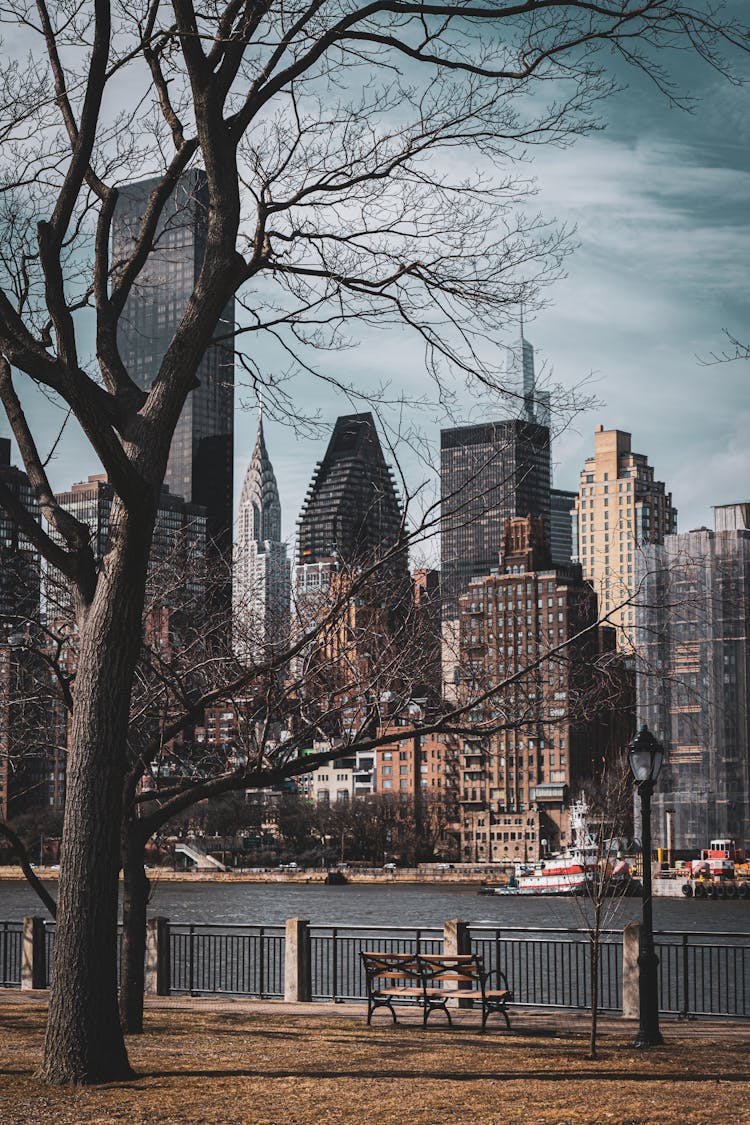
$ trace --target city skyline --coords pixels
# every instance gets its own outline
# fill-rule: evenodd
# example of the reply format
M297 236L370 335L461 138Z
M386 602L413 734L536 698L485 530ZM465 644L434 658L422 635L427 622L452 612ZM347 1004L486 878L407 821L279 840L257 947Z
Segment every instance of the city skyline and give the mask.
M750 420L747 398L747 361L706 367L698 361L728 346L723 329L742 339L746 321L747 261L750 248L750 127L744 110L744 89L726 85L714 71L672 59L678 81L696 100L689 115L670 106L637 73L602 109L606 130L576 140L573 150L541 146L524 172L538 179L539 196L531 202L548 218L577 226L578 250L566 261L567 275L544 293L549 306L541 311L525 308L526 337L534 344L539 365L552 382L570 388L591 375L589 389L604 405L573 417L554 443L554 486L574 489L597 424L632 432L635 446L648 452L658 478L669 483L679 514L680 530L712 524L711 505L745 499L733 482L750 479L750 451L743 436ZM289 542L308 482L308 467L322 457L336 416L361 407L313 380L307 390L300 383L302 404L320 409L321 426L312 438L300 440L266 413L266 435L274 460L285 516L281 537ZM324 370L352 375L363 388L387 376L413 393L428 386L420 347L399 333L364 332L362 348L324 356ZM70 421L50 465L53 487L60 492L101 468ZM236 514L242 480L255 440L256 400L238 372L232 511ZM440 427L483 417L475 401L462 397L456 418L449 419L432 410L420 412L420 422L431 432L436 480ZM38 394L31 401L48 449L52 448L65 415ZM262 369L277 378L288 366L277 354L259 349L253 354ZM404 450L408 479L420 481L426 475L418 458ZM518 320L510 321L500 347L512 347L518 336ZM698 480L692 470L697 459L703 468ZM4 418L0 435L10 435Z

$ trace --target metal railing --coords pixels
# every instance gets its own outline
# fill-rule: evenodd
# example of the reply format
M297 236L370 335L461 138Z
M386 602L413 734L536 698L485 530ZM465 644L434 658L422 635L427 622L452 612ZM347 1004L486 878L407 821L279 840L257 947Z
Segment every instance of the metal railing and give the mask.
M661 1012L688 1018L699 1016L717 1016L750 1017L750 935L725 932L688 934L670 931L655 934L655 946L659 961L659 1007Z
M442 953L443 939L442 930L437 928L396 929L392 927L352 926L344 927L310 926L312 1000L329 1000L340 1001L365 999L367 994L365 976L360 955L361 951L436 954Z
M592 945L588 931L574 928L551 931L543 928L511 927L496 928L471 926L470 930L472 941L472 952L482 954L486 968L502 970L513 991L515 1006L585 1009L591 1006L591 967ZM622 931L602 930L600 934L598 968L598 1009L602 1011L622 1011Z
M23 930L23 923L3 921L0 924L0 987L21 987L21 953Z
M282 997L284 993L284 926L228 926L216 924L170 924L170 980L172 993L203 994L225 993L270 998Z
M214 995L221 994L273 998L284 997L285 930L283 925L169 924L170 992L177 994ZM501 970L506 974L516 1005L580 1010L590 1007L591 940L586 929L469 926L472 952L481 953L488 968ZM654 936L659 962L659 1007L661 1014L689 1018L700 1016L750 1018L750 933L661 931ZM310 977L313 1001L352 1001L366 998L366 984L360 956L361 951L443 953L443 930L433 927L309 926ZM623 979L622 932L608 929L601 932L598 974L598 1004L601 1011L622 1011ZM0 920L0 986L13 988L22 985L23 923ZM45 924L46 980L50 982L55 928L54 923Z

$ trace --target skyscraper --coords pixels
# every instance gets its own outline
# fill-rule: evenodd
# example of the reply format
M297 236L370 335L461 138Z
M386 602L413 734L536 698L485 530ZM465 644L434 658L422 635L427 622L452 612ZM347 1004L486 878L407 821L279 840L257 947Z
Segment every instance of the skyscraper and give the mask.
M311 568L308 574L322 573L321 566L357 568L382 558L397 544L401 530L402 513L391 470L385 460L372 415L367 413L338 417L324 458L317 466L306 496L298 524L297 566L304 586L305 568ZM407 578L407 562L405 553L401 553L389 560L385 569L391 575Z
M149 562L147 588L147 610L157 606L170 611L186 610L192 619L207 595L206 554L206 511L198 505L188 504L180 497L173 495L166 484L160 493ZM86 481L73 484L69 491L56 494L57 502L90 529L92 549L98 564L102 560L108 545L111 512L114 491L105 474L92 474ZM67 620L71 615L70 596L67 582L52 568L48 566L45 585L46 606L48 619ZM51 530L52 537L57 539L57 534Z
M459 602L460 699L464 701L511 681L482 707L486 719L523 715L523 720L496 733L467 736L460 757L463 852L465 859L497 860L537 858L544 840L551 847L570 842L569 799L594 772L594 765L611 747L609 712L627 713L631 730L627 683L611 665L599 676L598 659L615 648L614 630L591 628L597 622L597 600L591 585L582 579L578 565L552 566L541 520L528 517L509 520L501 549L499 573L473 580ZM552 659L545 659L547 652L569 641L569 645Z
M458 427L441 431L441 582L444 621L457 618L459 596L466 590L471 579L489 574L497 566L502 537L507 520L517 516L535 516L541 518L548 542L550 531L550 462L549 431L546 426L520 420L507 420Z
M730 837L747 844L750 831L750 540L750 502L715 507L715 530L704 528L665 537L663 544L645 545L638 569L642 588L637 613L639 717L665 742L665 761L653 798L654 844L666 844L666 812L674 813L674 846L693 851L707 846L711 838Z
M577 541L577 559L581 564L584 577L593 583L599 599L600 609L618 629L618 643L624 647L632 647L636 608L628 602L636 590L636 554L644 544L663 542L665 536L676 531L676 510L663 482L654 480L654 471L645 455L631 452L631 434L617 430L606 431L600 424L595 431L595 455L587 459L580 475L580 490L574 513L574 537Z
M17 619L34 616L39 609L40 591L40 560L35 548L13 518L0 505L0 627L5 623L12 629L17 629ZM21 504L40 523L41 517L35 495L25 472L11 463L11 441L6 438L0 438L0 478Z
M14 519L0 505L0 819L22 812L40 800L40 793L44 792L47 760L46 727L40 703L40 686L47 677L46 667L35 650L39 639L35 626L40 608L40 561L37 551ZM25 472L11 463L11 441L0 437L0 478L21 505L40 523L40 513L34 493Z
M235 548L233 572L233 645L238 658L245 661L259 658L271 646L283 646L288 641L290 598L290 564L285 543L281 542L281 508L277 484L272 465L266 448L261 414L254 450L244 478L238 514L238 538Z
M550 549L553 564L558 565L569 564L573 557L577 555L577 542L573 542L573 515L578 497L577 493L569 491L551 488L551 526Z
M123 361L132 378L144 391L150 389L170 341L182 317L200 271L205 250L208 204L206 173L196 168L182 175L160 221L149 258L130 295L118 327L118 342ZM233 347L234 305L230 302L197 371L198 385L188 396L173 437L165 481L172 493L206 509L209 543L215 543L228 556L231 546L233 493L234 375ZM113 227L113 269L129 255L151 192L158 181L148 180L121 187Z
M508 348L507 375L506 384L509 400L508 406L511 416L546 426L550 426L550 393L539 388L536 371L533 345L525 338L522 318L519 339L515 346Z

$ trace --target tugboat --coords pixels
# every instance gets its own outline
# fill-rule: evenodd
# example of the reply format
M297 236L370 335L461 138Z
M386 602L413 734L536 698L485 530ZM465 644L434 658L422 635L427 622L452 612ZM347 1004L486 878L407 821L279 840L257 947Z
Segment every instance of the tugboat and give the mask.
M585 893L588 885L593 882L598 864L597 847L586 826L587 805L582 799L572 804L570 819L573 841L570 847L549 856L534 864L520 863L515 865L514 873L507 886L495 888L492 893L500 895L575 895Z

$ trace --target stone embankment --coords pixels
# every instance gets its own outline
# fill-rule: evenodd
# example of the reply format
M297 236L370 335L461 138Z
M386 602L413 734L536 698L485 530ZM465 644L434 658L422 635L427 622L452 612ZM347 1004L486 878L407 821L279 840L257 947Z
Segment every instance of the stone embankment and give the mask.
M500 866L479 869L470 867L464 868L458 866L448 871L429 871L418 869L402 869L395 871L385 871L377 869L348 869L341 871L348 883L384 885L395 884L464 885L499 885L507 882L507 872ZM168 867L147 868L149 878L166 882L199 883L203 882L246 883L315 884L321 885L325 883L327 871L319 869L301 869L294 871L272 869L262 870L196 871L175 871ZM19 866L1 866L0 879L24 881L25 876ZM59 876L59 867L36 867L36 874L43 881L56 880Z

